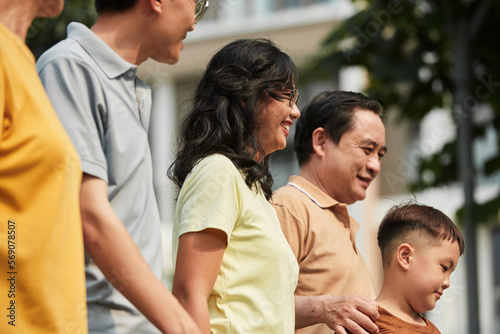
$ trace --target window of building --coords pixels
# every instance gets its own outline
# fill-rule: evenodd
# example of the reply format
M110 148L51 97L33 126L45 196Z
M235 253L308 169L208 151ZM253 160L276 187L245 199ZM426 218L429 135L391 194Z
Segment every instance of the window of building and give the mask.
M338 0L274 0L270 1L268 0L264 2L268 4L267 7L268 11L274 12L302 7L310 6L319 4L330 3L336 2ZM253 0L253 2L258 3L258 2L262 3L262 0Z
M202 20L205 21L236 20L246 17L269 15L278 12L322 4L333 3L340 1L338 0L243 0L221 0L217 1L211 1L209 9Z

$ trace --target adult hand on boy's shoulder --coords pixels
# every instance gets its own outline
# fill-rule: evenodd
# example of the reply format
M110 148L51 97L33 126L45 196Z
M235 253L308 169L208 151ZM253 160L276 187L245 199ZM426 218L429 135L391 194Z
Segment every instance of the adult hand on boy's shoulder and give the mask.
M322 296L325 312L323 312L324 317L323 322L330 328L334 330L338 334L345 334L349 333L356 334L379 333L378 328L374 322L379 318L377 303L373 300L362 295L350 295L332 296L327 295Z

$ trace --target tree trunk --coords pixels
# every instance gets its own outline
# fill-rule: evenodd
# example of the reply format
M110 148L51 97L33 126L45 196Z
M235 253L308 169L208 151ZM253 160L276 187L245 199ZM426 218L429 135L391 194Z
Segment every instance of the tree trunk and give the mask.
M462 184L464 196L464 237L466 246L465 250L467 278L469 334L480 334L479 321L478 288L477 279L476 234L474 223L472 220L472 210L474 202L474 191L475 187L472 145L472 118L475 105L470 103L474 101L474 96L470 87L472 86L471 76L472 72L470 55L471 45L469 36L470 32L468 22L461 18L457 18L453 25L452 39L453 43L453 66L455 85L454 108L455 118L457 123L459 176Z

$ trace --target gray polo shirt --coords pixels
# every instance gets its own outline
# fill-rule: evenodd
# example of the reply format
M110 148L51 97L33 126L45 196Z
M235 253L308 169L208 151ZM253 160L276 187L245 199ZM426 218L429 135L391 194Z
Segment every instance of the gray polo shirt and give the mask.
M83 172L100 178L108 183L108 198L115 212L121 220L157 277L161 277L162 252L159 214L154 193L152 163L147 132L150 118L151 100L150 88L136 77L137 66L126 62L84 25L72 22L68 27L68 38L60 42L43 54L37 63L39 74L56 111L79 153ZM114 288L86 253L86 277L89 327L90 333L159 333L128 301L119 291L135 273L116 272L115 280L118 289Z

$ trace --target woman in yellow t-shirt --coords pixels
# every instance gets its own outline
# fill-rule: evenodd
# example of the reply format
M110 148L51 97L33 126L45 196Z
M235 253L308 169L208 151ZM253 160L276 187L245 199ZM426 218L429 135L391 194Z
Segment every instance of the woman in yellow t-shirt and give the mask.
M213 56L199 84L195 95L193 108L184 120L179 153L169 172L171 177L181 188L177 202L173 239L173 249L175 269L173 292L204 333L294 333L294 295L298 274L298 265L281 231L276 213L268 201L271 195L272 177L268 168L269 153L285 148L290 127L300 114L296 104L298 92L295 86L297 70L291 59L268 39L243 39L228 44Z

